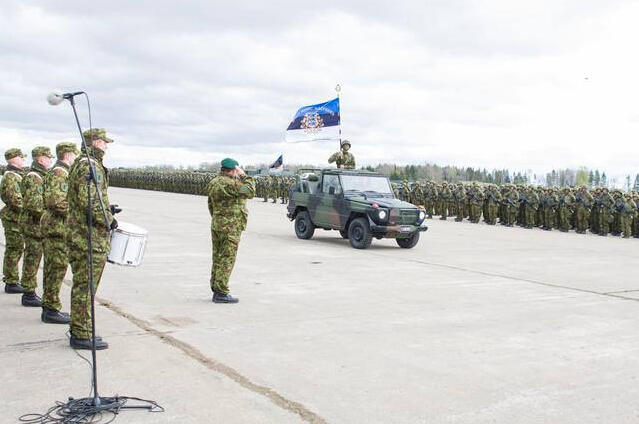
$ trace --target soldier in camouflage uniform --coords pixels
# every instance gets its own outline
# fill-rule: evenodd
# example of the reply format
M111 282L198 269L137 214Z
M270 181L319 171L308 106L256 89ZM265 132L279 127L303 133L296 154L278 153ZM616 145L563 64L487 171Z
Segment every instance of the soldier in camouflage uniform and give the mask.
M340 143L340 151L333 154L328 158L328 163L336 163L337 168L354 169L356 165L354 155L349 152L351 145L348 140L342 140Z
M457 183L453 190L453 195L454 199L456 216L455 219L456 222L462 222L466 215L465 211L466 207L467 199L466 191L462 183Z
M484 202L484 193L480 186L474 181L468 192L469 202L469 220L473 223L479 223L482 213L482 206Z
M570 189L571 188L565 187L562 192L559 198L558 217L558 226L561 232L568 232L571 227L571 218L573 210L575 203L575 198Z
M45 209L41 222L42 226L44 254L43 293L41 320L46 323L61 324L70 324L70 315L60 312L62 307L59 296L61 286L68 267L68 249L66 244L68 205L67 198L69 169L78 154L78 150L75 144L70 142L63 142L56 146L57 161L44 180L44 203Z
M20 284L18 265L24 249L24 242L21 223L21 215L23 211L23 199L21 187L25 155L17 148L10 148L4 153L8 164L0 184L0 196L5 205L0 212L5 238L5 248L3 264L3 279L6 293L19 294L25 292Z
M73 274L73 283L71 295L71 303L70 346L75 349L91 349L91 327L90 288L87 235L88 230L87 211L89 207L92 212L92 225L90 229L92 236L92 265L94 288L97 292L110 247L110 231L117 228L117 223L112 214L119 211L115 205L110 205L107 192L108 186L108 172L102 163L107 147L113 140L108 138L104 129L96 128L84 132L83 135L89 155L95 171L94 179L102 199L104 210L100 204L95 184L91 182L90 188L91 204L89 204L87 189L87 177L90 171L89 159L83 154L76 159L69 170L67 199L68 203L68 230L67 241L69 252L69 260ZM96 340L96 349L100 350L108 348L108 344L100 338Z
M439 196L438 200L440 205L440 220L446 220L448 215L450 205L453 201L453 196L451 191L448 186L447 182L444 182L439 192Z
M491 184L488 189L485 196L484 217L485 220L488 225L495 225L496 223L501 201L501 194L498 189L494 184Z
M576 232L580 234L585 234L587 229L588 229L590 217L590 210L594 203L593 196L587 191L585 186L581 186L578 190L575 199L576 206L575 210L576 218Z
M216 303L238 303L238 299L229 295L229 279L234 266L241 235L246 227L248 212L245 200L253 198L255 191L255 184L252 178L244 173L235 159L226 158L221 161L222 169L220 174L210 182L207 188L208 196L208 206L212 219L211 226L212 248L212 263L210 284L213 294L212 301Z
M24 209L21 219L25 243L21 284L25 291L22 297L22 305L29 307L41 307L41 300L36 294L38 269L43 255L43 243L41 223L41 218L44 211L44 181L51 163L52 154L49 148L45 146L38 146L32 150L33 161L31 167L22 180L22 190Z
M435 205L437 201L438 194L437 187L435 183L430 180L427 184L424 194L424 204L428 218L432 218L435 211Z
M598 221L599 235L603 236L607 236L609 232L610 225L613 221L613 216L612 212L614 207L614 200L606 187L604 187L601 194L599 199L598 210Z
M507 187L503 197L502 202L504 209L504 221L501 223L511 228L514 224L517 216L518 211L519 195L514 185L509 184Z

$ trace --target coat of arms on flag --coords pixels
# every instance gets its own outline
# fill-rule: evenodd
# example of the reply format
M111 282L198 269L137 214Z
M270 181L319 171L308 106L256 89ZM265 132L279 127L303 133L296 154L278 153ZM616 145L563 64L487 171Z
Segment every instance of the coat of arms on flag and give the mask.
M324 140L337 140L340 136L340 112L339 97L327 102L313 105L305 106L299 109L287 129L285 138L287 142L315 141Z

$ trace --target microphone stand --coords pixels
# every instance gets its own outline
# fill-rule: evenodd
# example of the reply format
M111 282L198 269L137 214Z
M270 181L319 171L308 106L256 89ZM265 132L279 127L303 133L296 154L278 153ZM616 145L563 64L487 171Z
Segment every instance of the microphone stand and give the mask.
M89 166L89 173L86 177L86 186L88 203L86 213L88 230L86 238L88 250L87 254L88 266L87 268L90 293L91 325L92 337L92 374L93 396L93 404L96 408L101 406L101 400L98 393L97 370L95 308L95 287L93 267L92 241L93 213L91 191L91 183L95 186L97 198L104 218L105 225L109 225L108 218L96 177L95 168L90 156L88 147L82 131L75 105L74 96L68 98L71 105L82 142L82 146Z

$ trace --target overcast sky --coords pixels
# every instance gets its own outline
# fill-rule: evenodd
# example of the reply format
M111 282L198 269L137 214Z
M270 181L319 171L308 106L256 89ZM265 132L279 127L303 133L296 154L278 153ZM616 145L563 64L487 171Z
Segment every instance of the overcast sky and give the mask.
M29 151L36 143L50 144L76 137L70 105L49 106L44 99L51 89L84 90L91 95L94 126L106 127L116 140L106 159L110 167L157 164L194 165L232 155L242 163L271 162L283 151L286 161L322 164L338 143L322 142L291 145L283 143L283 132L299 106L333 99L335 83L341 83L343 137L351 139L358 164L431 162L480 167L543 171L558 167L592 166L618 175L639 173L639 60L636 44L639 39L639 2L618 0L532 1L375 1L305 2L114 0L108 2L3 0L0 4L0 147L19 146Z

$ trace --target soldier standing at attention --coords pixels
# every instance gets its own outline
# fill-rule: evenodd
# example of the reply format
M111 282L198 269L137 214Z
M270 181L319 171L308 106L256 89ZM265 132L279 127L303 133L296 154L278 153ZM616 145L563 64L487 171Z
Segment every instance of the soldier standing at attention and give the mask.
M210 284L213 294L212 301L216 303L236 303L240 300L229 295L229 280L235 261L241 235L246 227L248 212L245 201L254 197L255 193L255 183L252 177L246 175L235 159L226 158L221 161L221 170L219 175L212 179L207 188L208 198L208 207L212 218L211 225L212 251L212 264Z
M24 208L22 216L22 221L25 246L22 270L22 277L21 284L24 289L22 297L22 305L28 307L41 307L41 299L36 295L38 269L43 255L43 244L41 218L44 211L44 179L48 173L52 156L50 149L45 146L37 146L32 151L33 162L31 167L22 180L22 189Z
M5 158L8 164L0 184L0 196L5 205L0 212L5 238L5 248L3 264L3 280L5 284L5 293L20 294L24 292L23 288L20 284L18 265L19 260L23 253L24 247L23 235L20 220L23 209L23 200L21 188L24 160L26 156L17 148L10 148L5 153Z
M328 158L328 163L336 162L337 168L350 169L354 169L356 165L355 164L355 159L353 154L348 151L351 147L350 141L345 139L340 142L340 151L335 153Z
M89 206L92 212L92 264L94 287L97 292L110 247L110 230L117 229L117 223L112 214L119 211L115 206L110 206L107 193L108 183L107 169L103 166L103 158L108 144L114 141L107 137L105 129L95 128L82 133L95 171L94 180L90 184L91 203L89 204L87 189L87 177L90 171L89 159L84 155L76 159L69 170L67 199L68 203L68 215L67 222L68 228L67 243L69 251L69 260L73 274L73 282L71 300L70 346L75 349L92 349L91 332L90 283L88 276L89 269L87 235L88 229L87 212ZM108 348L108 344L101 339L96 339L96 349L100 350ZM96 183L103 202L104 212L96 190Z
M66 244L68 205L67 198L69 169L78 154L78 150L75 144L70 142L63 142L56 146L57 161L44 180L44 200L45 210L41 220L43 236L44 260L43 298L41 320L46 323L61 324L70 324L70 315L60 312L62 307L59 297L60 289L69 264L67 244Z

